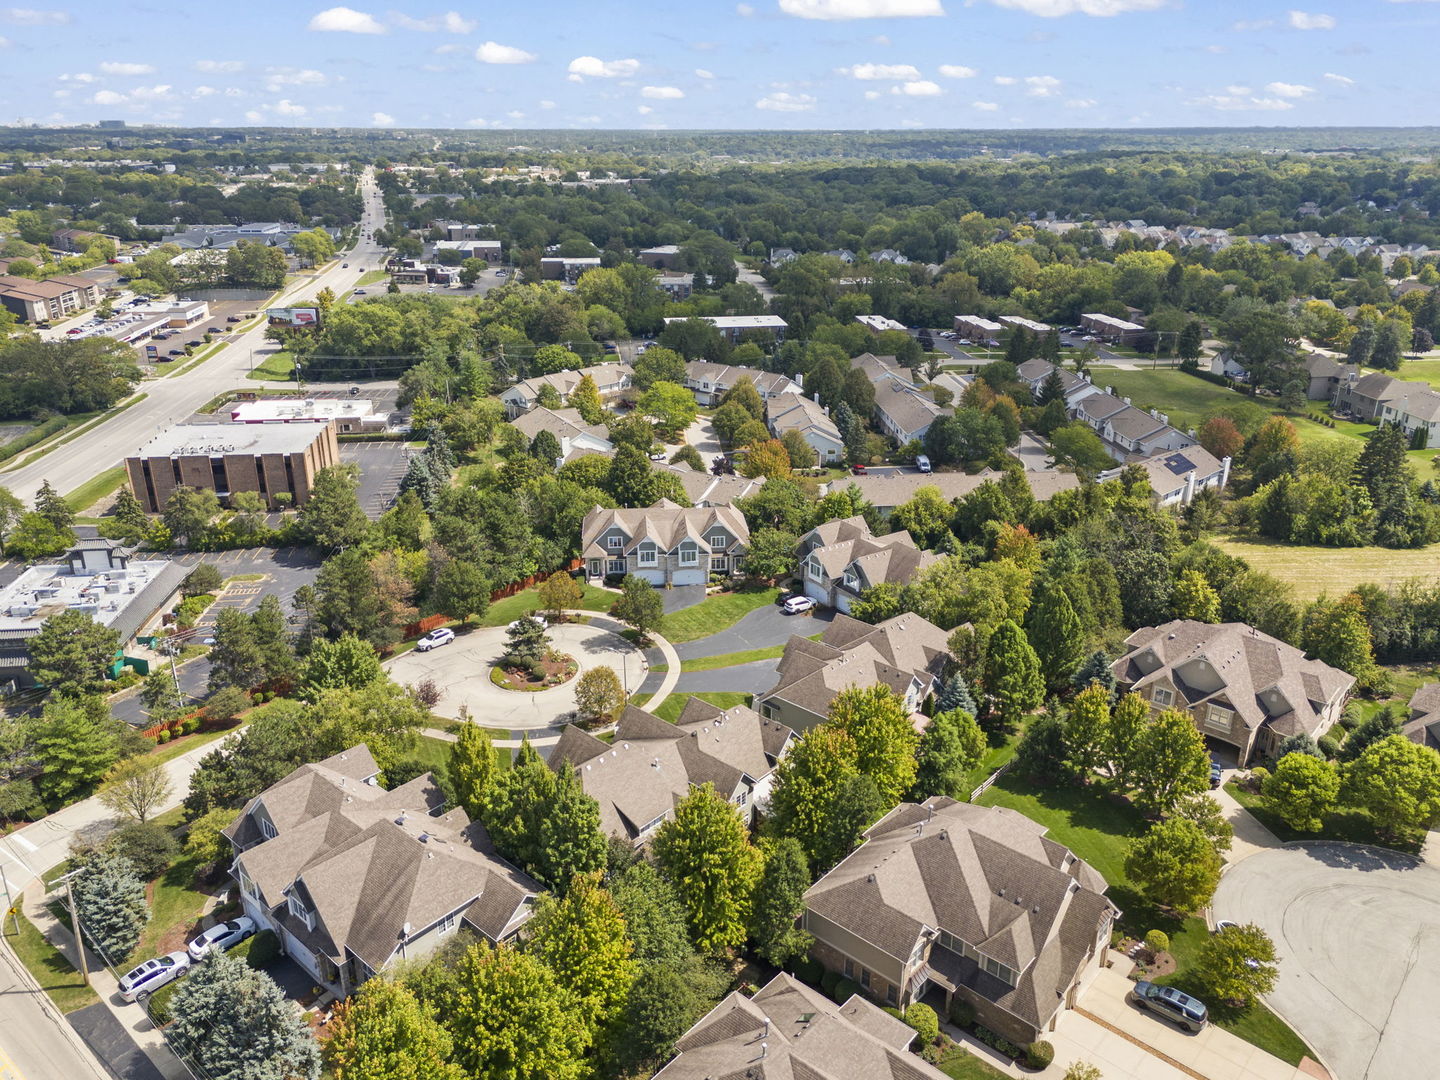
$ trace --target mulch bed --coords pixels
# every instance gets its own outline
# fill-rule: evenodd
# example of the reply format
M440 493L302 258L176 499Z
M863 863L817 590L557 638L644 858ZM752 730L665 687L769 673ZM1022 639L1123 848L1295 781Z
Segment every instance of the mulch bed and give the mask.
M552 659L545 659L539 663L544 673L543 678L533 678L528 670L517 668L496 667L503 679L504 688L521 692L534 692L550 689L569 681L578 672L578 665L574 658L566 655Z

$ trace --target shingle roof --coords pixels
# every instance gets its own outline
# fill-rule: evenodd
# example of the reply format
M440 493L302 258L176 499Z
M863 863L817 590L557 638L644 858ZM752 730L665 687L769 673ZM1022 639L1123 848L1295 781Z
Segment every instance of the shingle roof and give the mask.
M825 408L815 401L800 393L770 400L767 412L771 430L778 437L789 431L812 432L829 439L838 444L843 443L843 437Z
M1412 741L1435 748L1440 748L1440 743L1431 729L1432 725L1440 724L1440 683L1429 683L1417 689L1408 703L1410 712L1408 721L1403 725L1403 732Z
M988 468L976 474L944 471L928 473L863 474L833 483L830 489L837 490L854 483L868 502L882 510L898 506L911 500L922 487L935 487L946 500L953 500L969 494L987 482L999 481L1003 473ZM1074 473L1048 469L1039 471L1028 471L1023 474L1036 500L1045 501L1060 491L1075 489L1081 486L1081 479Z
M897 382L891 390L882 390L876 393L876 409L886 417L897 430L907 433L915 432L925 428L941 415L953 415L953 409L937 405L933 400L922 395L905 389Z
M1129 408L1122 399L1112 394L1102 393L1088 396L1079 401L1075 407L1077 414L1083 414L1083 418L1098 423Z
M573 441L583 436L589 436L611 445L606 427L602 425L591 425L586 423L578 410L570 408L554 410L539 406L513 420L512 425L524 434L527 440L533 440L541 430L549 431L559 442L567 438Z
M852 569L858 578L854 592L883 583L905 584L919 572L935 562L939 556L920 549L908 532L901 531L874 538L862 518L852 518L840 523L841 528L835 531L846 538L822 544L821 527L802 537L801 549L808 549L808 557L817 561L830 579L841 579L847 569Z
M1372 372L1361 377L1349 385L1349 393L1381 402L1392 400L1405 395L1406 390L1406 382L1379 372Z
M1159 496L1164 497L1184 487L1187 476L1194 472L1198 482L1222 471L1221 463L1201 446L1197 444L1180 451L1162 451L1136 463L1147 472L1152 490Z
M696 383L709 382L712 388L711 393L722 392L730 389L742 379L749 379L763 397L800 391L800 386L786 375L740 366L713 363L702 361L688 361L686 365L686 381Z
M597 507L587 514L582 525L582 554L587 557L614 556L614 551L599 544L598 538L612 527L618 527L627 539L622 550L628 554L643 540L653 541L662 551L673 551L685 539L694 540L702 553L710 551L709 537L711 528L717 525L725 529L735 541L727 550L748 544L749 530L743 515L732 506L682 508L664 498L650 507L633 509L608 509Z

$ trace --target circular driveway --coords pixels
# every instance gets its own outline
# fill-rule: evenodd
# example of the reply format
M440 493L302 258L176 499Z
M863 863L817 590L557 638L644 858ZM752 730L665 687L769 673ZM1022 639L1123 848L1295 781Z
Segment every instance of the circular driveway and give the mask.
M1440 1075L1440 1025L1434 1021L1435 1004L1440 998L1440 869L1384 849L1341 844L1313 843L1285 847L1253 854L1225 873L1212 906L1216 918L1260 925L1273 939L1280 959L1278 984L1268 1001L1318 1053L1337 1080L1420 1080Z
M575 708L575 688L580 674L596 666L611 666L633 694L647 674L643 654L615 633L597 626L572 623L547 628L554 649L572 655L580 665L576 677L553 689L535 692L508 691L491 683L490 670L504 653L507 634L506 627L481 628L458 636L453 643L427 652L410 650L388 664L389 675L401 684L412 685L430 677L442 694L434 710L440 715L455 718L462 705L468 706L471 719L482 726L520 730L544 729L567 721Z

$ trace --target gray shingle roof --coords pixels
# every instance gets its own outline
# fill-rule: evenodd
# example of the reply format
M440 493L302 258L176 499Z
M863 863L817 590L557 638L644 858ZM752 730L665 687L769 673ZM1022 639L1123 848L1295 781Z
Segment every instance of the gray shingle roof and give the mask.
M750 531L742 513L731 506L682 508L670 501L662 499L650 507L633 509L609 509L597 507L587 514L582 525L582 554L587 557L610 557L616 552L599 544L598 539L611 527L618 527L627 539L622 551L628 553L642 540L652 540L662 552L674 551L684 539L694 540L703 554L712 550L708 538L713 527L718 525L726 530L735 541L725 549L731 553L748 545Z

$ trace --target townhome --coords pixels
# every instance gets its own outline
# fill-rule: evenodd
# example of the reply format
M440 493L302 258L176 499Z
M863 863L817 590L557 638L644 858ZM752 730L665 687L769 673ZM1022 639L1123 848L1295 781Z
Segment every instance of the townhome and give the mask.
M683 508L664 498L647 509L606 509L597 506L587 514L582 525L581 551L590 580L610 575L634 574L658 586L706 584L711 575L738 576L741 572L741 563L748 548L749 530L742 513L730 506Z
M557 257L541 257L540 262L541 277L545 280L559 280L573 286L584 273L601 267L601 257Z
M850 686L886 685L900 695L908 712L916 715L952 662L945 632L914 613L904 613L874 626L838 613L817 642L796 634L791 637L777 667L779 678L775 686L755 698L755 707L765 719L777 720L800 732L826 720L833 697Z
M682 461L671 463L654 463L653 471L675 476L681 484L692 506L700 507L733 505L736 500L757 493L764 482L764 477L749 478L738 474L726 474L716 475L705 470L697 470Z
M1100 396L1094 395L1082 399L1077 406L1077 415L1086 420L1097 432L1112 457L1121 462L1165 452L1184 449L1196 445L1197 441L1193 436L1170 425L1166 416L1154 409L1147 411L1132 406L1127 399L1121 403L1122 407L1109 413L1097 422L1091 422L1089 405Z
M845 613L865 589L884 583L903 585L939 559L938 555L920 549L908 532L901 531L875 538L864 518L857 516L824 523L803 536L800 541L800 569L805 594L820 603Z
M1404 381L1403 396L1383 402L1379 419L1384 424L1395 424L1412 437L1417 430L1425 430L1427 446L1440 445L1440 394L1429 388L1428 384Z
M1129 321L1098 313L1081 314L1080 323L1090 332L1108 341L1129 342L1145 331L1145 327Z
M670 270L679 269L681 264L680 246L673 244L668 244L639 250L637 254L638 261L643 265L658 270Z
M742 380L748 379L755 387L763 402L789 395L799 395L804 392L801 384L784 375L752 368L699 361L688 361L686 365L684 386L695 394L698 403L707 406L718 405L722 396Z
M897 385L907 390L917 390L918 386L910 370L899 365L895 356L877 356L868 351L851 358L849 362L851 368L860 369L875 389L877 398L882 390L887 390Z
M881 315L865 314L855 316L855 321L863 325L873 333L876 334L887 331L899 331L903 332L907 329L905 324Z
M551 410L542 406L517 417L511 423L530 442L543 430L553 434L560 446L561 454L554 464L557 468L573 457L585 453L612 454L615 448L604 425L588 425L577 409Z
M844 438L825 407L801 393L772 398L766 404L768 426L777 439L792 431L798 432L808 445L815 451L820 464L833 464L843 461L845 454Z
M584 376L589 375L593 380L602 399L616 395L632 386L633 369L628 363L610 362L581 368L550 373L521 381L506 389L500 396L500 400L505 404L508 418L512 419L537 406L541 388L547 385L555 389L563 401L571 394Z
M888 517L896 507L912 500L921 488L934 488L949 502L970 494L984 484L998 482L1004 474L996 470L987 468L976 474L942 471L925 474L917 473L863 474L832 482L827 487L827 492L845 490L853 484L881 517ZM1077 474L1053 469L1025 471L1024 477L1032 496L1039 501L1047 501L1058 492L1078 489L1082 481Z
M902 803L869 829L861 846L807 890L802 925L815 939L810 954L825 967L857 982L868 996L898 1009L925 998L944 1016L956 1000L970 1004L979 1023L1021 1046L1041 1039L1100 969L1118 909L1106 896L1106 879L1067 848L1046 836L1046 828L1014 810L963 803L947 797L932 797L922 804Z
M1411 384L1379 372L1372 372L1362 376L1350 369L1338 383L1335 394L1334 403L1337 411L1350 414L1361 420L1381 420L1387 405L1406 397Z
M952 328L955 332L975 341L980 342L996 339L1005 330L1005 326L999 322L972 315L957 315L953 317Z
M1199 492L1207 488L1222 490L1228 482L1231 465L1230 457L1218 460L1198 444L1180 451L1170 452L1164 451L1133 463L1143 469L1148 476L1156 505L1164 507L1189 505ZM1099 473L1097 479L1103 481L1118 478L1124 470L1117 468Z
M40 322L64 317L100 303L103 291L96 282L82 275L56 275L39 281L4 273L0 278L0 305L11 312L22 322Z
M906 388L898 381L891 381L888 390L877 389L875 404L875 416L878 427L899 446L922 439L938 417L953 415L953 408L940 406L933 399Z
M608 743L573 725L566 727L548 760L552 768L572 768L585 791L599 803L601 830L639 847L646 845L692 789L708 784L731 805L749 828L768 804L775 768L793 744L794 731L779 722L767 720L744 705L723 709L692 696L674 724L633 706L625 708L617 723L613 740Z
M773 315L735 315L731 316L693 316L713 325L720 333L722 337L732 345L740 343L744 334L759 332L762 336L771 335L776 342L783 341L788 325L781 317ZM676 317L669 317L664 320L667 325L677 322L685 322L688 318Z
M1440 749L1440 683L1429 683L1417 688L1408 704L1409 718L1403 729L1404 733L1410 740L1435 749Z
M751 997L737 990L726 997L676 1042L677 1055L654 1076L659 1080L938 1080L947 1075L908 1051L916 1036L915 1030L855 993L841 1005L782 971Z
M1207 624L1191 620L1173 620L1159 626L1140 628L1126 639L1126 652L1111 667L1122 690L1139 692L1156 711L1174 707L1188 714L1206 739L1233 749L1242 768L1256 759L1273 756L1285 737L1303 733L1318 739L1336 723L1356 679L1352 675L1317 660L1307 659L1301 650L1242 623Z
M492 943L513 939L530 916L539 885L498 856L483 826L459 808L445 810L446 799L429 772L388 792L378 786L379 769L367 746L361 744L314 764L303 765L250 801L224 833L236 853L230 872L236 881L243 910L260 928L274 931L284 951L320 985L343 998L372 976L402 961L422 958L464 926Z
M1348 380L1349 375L1357 370L1353 365L1344 365L1329 357L1317 353L1306 355L1301 364L1307 375L1307 399L1328 402L1333 400L1342 382Z
M1067 410L1073 410L1083 398L1104 392L1090 380L1088 374L1081 376L1040 358L1032 358L1017 367L1017 377L1028 386L1033 395L1038 395L1052 372L1058 373L1064 396L1063 400Z
M1034 335L1043 336L1052 332L1053 327L1045 323L1018 316L1008 315L999 317L998 321L1010 332L1023 329Z

